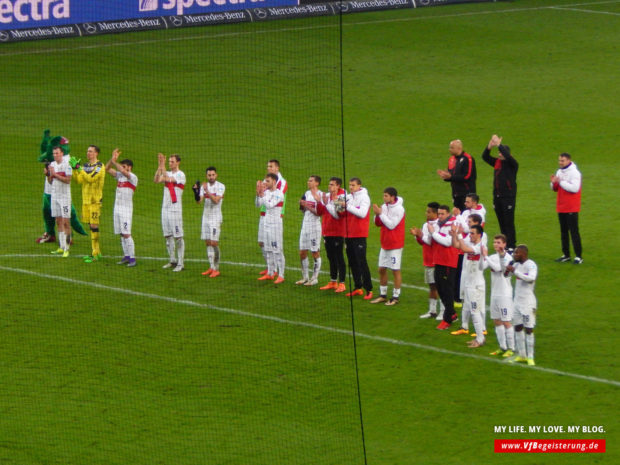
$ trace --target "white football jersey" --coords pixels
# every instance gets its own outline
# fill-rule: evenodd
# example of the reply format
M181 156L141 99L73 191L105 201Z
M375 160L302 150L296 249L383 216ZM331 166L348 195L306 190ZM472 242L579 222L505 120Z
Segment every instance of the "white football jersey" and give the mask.
M312 212L306 209L304 211L304 215L303 219L302 226L310 226L320 224L320 216L316 215ZM317 202L309 189L304 195L304 199L312 209L316 211ZM323 193L319 190L318 193L319 197L322 198Z
M220 181L216 181L212 184L206 183L206 190L204 183L200 189L200 196L204 197L204 207L203 216L212 221L222 221L221 204L222 206L223 198L217 203L213 202L210 198L206 196L207 191L211 194L221 197L225 194L225 187Z
M173 188L176 196L176 200L177 201L173 202L172 197L170 190L166 184L164 187L164 193L162 206L162 210L171 211L182 211L182 196L186 180L185 174L179 170L176 172L167 171L165 176L175 178L176 184Z
M464 277L462 281L463 286L467 288L484 288L485 282L483 272L483 265L481 253L481 243L475 244L469 243L468 245L474 250L471 252L465 253L462 271Z
M513 294L511 278L504 275L505 267L512 261L512 257L510 254L506 253L503 258L497 253L486 258L484 265L491 270L491 297L508 297L512 298Z
M282 206L284 199L284 195L280 190L276 189L274 190L265 190L262 197L257 196L255 202L257 207L265 207L265 224L276 224L281 223L281 216Z
M52 188L50 193L55 196L71 196L71 190L70 183L65 183L54 177L51 184ZM54 170L56 174L59 174L65 176L72 176L72 169L69 163L69 157L65 156L60 164L55 161L53 161L50 165Z
M534 293L535 283L537 276L537 265L531 260L529 259L522 263L515 262L513 274L516 278L515 287L514 300L515 302L526 303L536 308L536 298Z
M115 208L122 208L132 206L133 195L138 183L138 177L131 172L129 177L126 176L119 171L117 171L115 177L117 181L117 185L115 201Z

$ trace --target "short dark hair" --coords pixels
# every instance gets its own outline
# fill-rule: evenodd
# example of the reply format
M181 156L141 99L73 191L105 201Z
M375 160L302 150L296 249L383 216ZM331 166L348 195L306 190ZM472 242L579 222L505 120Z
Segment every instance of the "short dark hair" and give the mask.
M172 158L174 157L177 161L178 162L182 161L181 160L181 157L177 154L173 154L168 158Z
M311 175L310 178L313 178L317 183L319 186L321 183L321 177L317 175Z
M90 149L92 147L97 153L98 155L100 152L100 150L98 146L92 144L90 145L89 146Z
M482 235L484 231L483 227L481 225L477 224L472 226L471 225L470 231L473 230L477 231L480 235Z
M278 160L276 159L271 159L268 162L268 163L272 163L276 165L278 167L280 167L280 164Z
M440 205L438 202L431 202L427 204L427 207L436 212Z
M516 250L520 250L526 253L527 254L529 254L529 250L526 244L520 244L515 248L515 252Z
M210 166L208 167L207 167L205 172L213 171L217 172L216 168L214 166Z
M397 197L398 196L397 191L394 187L388 187L384 189L384 192L393 197Z
M362 182L360 178L356 177L351 177L353 178L350 178L349 182L354 182L360 185L362 185Z
M505 235L503 234L498 234L494 236L495 241L496 240L500 240L505 243L507 243L507 239Z
M475 193L469 193L465 196L470 198L477 203L479 202L479 196Z
M571 155L568 153L564 152L559 155L560 157L565 158L569 160L571 160Z
M470 218L477 224L481 224L482 222L482 218L480 215L476 214L472 214L468 217Z
M342 179L338 177L331 177L329 181L333 181L339 186L343 185L342 184Z
M120 165L127 165L132 167L134 166L132 160L128 159L125 159L119 162Z
M439 210L444 210L450 212L451 210L449 206L445 205L440 205L436 208Z
M267 173L265 177L266 178L272 178L273 180L277 182L278 180L278 176L276 174L272 173Z

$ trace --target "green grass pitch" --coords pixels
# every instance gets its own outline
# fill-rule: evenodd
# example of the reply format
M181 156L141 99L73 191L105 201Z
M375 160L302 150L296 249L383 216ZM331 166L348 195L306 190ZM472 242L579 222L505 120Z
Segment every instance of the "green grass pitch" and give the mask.
M340 54L338 18L320 18L11 44L0 46L2 185L0 237L1 326L0 464L42 464L335 464L407 465L412 464L611 464L620 461L617 406L620 377L617 361L618 281L616 150L619 124L618 1L526 0L350 15L343 18L344 161L340 125ZM479 157L493 132L502 135L520 164L516 216L518 242L526 243L539 267L536 368L500 364L487 354L496 346L492 331L485 347L472 351L459 338L435 331L433 322L418 320L427 307L419 245L408 236L403 259L404 286L400 306L389 308L293 285L300 275L297 248L301 216L296 207L309 175L360 177L377 204L385 187L394 185L405 200L408 227L422 225L427 201L449 202L449 188L434 172L447 165L449 140L460 138L477 161L479 195L488 212L486 229L490 236L498 230L491 203L492 171ZM106 180L101 231L104 260L88 265L80 259L90 251L89 239L76 236L69 260L48 255L53 246L33 242L43 230L39 205L44 180L36 160L40 134L46 128L70 138L73 155L84 158L87 144L99 144L105 162L116 146L134 162L139 185L135 195L134 228L138 266L130 270L114 264L122 252L112 224L114 182ZM190 190L183 195L187 267L181 274L162 271L166 253L160 227L161 186L152 183L158 152L179 153L189 182L204 177L205 167L215 164L227 189L223 205L222 276L212 280L200 275L207 266L200 230L201 207L194 204ZM290 186L285 223L286 282L278 286L255 281L263 259L256 244L257 212L253 204L255 181L263 176L268 158L278 158ZM547 183L562 151L571 152L584 177L581 228L585 262L580 267L553 263L561 253L554 195ZM606 439L605 454L495 454L494 439ZM496 426L603 426L602 433L495 434ZM379 244L377 227L371 226L368 255L374 277ZM73 186L74 204L80 209L80 189Z

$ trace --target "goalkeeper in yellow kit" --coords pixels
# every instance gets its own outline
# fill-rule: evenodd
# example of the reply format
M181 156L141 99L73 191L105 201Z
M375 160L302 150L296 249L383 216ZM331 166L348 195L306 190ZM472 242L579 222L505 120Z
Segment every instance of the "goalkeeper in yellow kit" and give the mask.
M103 189L105 178L105 165L98 159L100 148L94 145L90 145L87 150L87 157L88 161L82 166L77 169L77 176L74 171L74 177L78 183L82 184L82 221L89 222L92 248L92 254L83 258L86 263L90 263L100 260L101 256L99 241L99 227L103 193Z

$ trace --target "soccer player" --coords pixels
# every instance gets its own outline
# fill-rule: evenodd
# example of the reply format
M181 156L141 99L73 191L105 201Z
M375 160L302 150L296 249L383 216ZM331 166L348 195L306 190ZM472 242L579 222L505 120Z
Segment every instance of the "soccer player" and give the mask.
M217 182L218 174L215 167L211 166L206 169L206 174L207 182L200 186L197 182L193 187L195 198L198 204L204 201L204 207L202 221L201 239L205 241L207 252L207 257L210 267L201 274L213 278L215 278L220 275L219 267L220 259L219 238L221 230L222 216L221 207L223 198L225 191L225 185L218 181Z
M267 173L263 181L257 180L255 204L258 207L265 207L265 216L262 215L264 240L263 245L267 260L267 272L257 279L260 280L275 280L275 285L284 282L285 262L283 250L283 233L282 218L281 214L284 200L284 194L276 187L278 183L278 176L274 173Z
M462 237L456 224L451 227L452 246L465 252L465 257L463 262L464 272L464 295L463 312L467 311L470 313L476 332L477 338L467 343L470 348L476 348L484 345L485 341L481 308L482 310L485 305L485 281L483 273L483 265L484 261L480 258L486 253L486 249L481 243L483 228L479 225L473 225L470 230L469 235L469 241L467 244Z
M537 303L534 291L535 283L537 276L537 264L529 258L529 251L526 245L520 245L515 248L512 262L506 266L506 274L512 274L516 277L514 297L514 309L513 322L515 333L515 343L517 350L517 355L509 360L512 362L527 362L528 365L535 366L534 357L534 328L536 324L536 311ZM522 333L525 327L525 335Z
M434 277L439 296L445 308L443 315L443 319L436 328L439 330L447 330L458 317L454 310L454 282L458 258L458 249L452 247L452 240L450 232L455 221L455 217L450 214L450 208L446 205L441 205L438 209L438 221L436 225L428 224L428 230L434 243L432 244L433 249Z
M70 185L72 176L72 169L69 163L69 157L64 155L63 150L59 147L54 147L53 152L54 160L46 169L47 182L52 185L51 196L51 212L56 221L58 233L59 248L51 254L62 254L63 259L68 257L71 239L71 229L69 219L71 216L71 189Z
M164 154L158 153L158 168L154 177L154 182L164 184L164 188L161 217L163 234L166 240L166 244L169 257L169 262L162 267L166 269L172 268L174 272L181 272L184 268L184 249L185 251L184 239L182 209L182 196L186 180L185 174L178 168L181 161L180 155L174 154L170 155L168 160L169 170L165 169L166 159Z
M436 318L442 321L444 308L439 298L434 278L434 268L432 244L432 239L428 229L428 224L437 225L437 217L439 203L435 202L427 203L426 214L426 221L421 229L415 227L410 229L410 233L415 236L416 240L423 248L424 282L429 285L429 307L428 311L420 316L421 319ZM437 312L437 305L438 299L440 304L440 313Z
M370 199L366 189L362 187L362 182L359 178L355 177L350 179L349 184L349 193L346 199L346 219L347 223L346 232L346 251L350 267L354 282L355 289L345 295L351 297L364 294L362 288L366 289L366 295L364 295L364 300L369 300L373 298L371 276L367 262L366 255L367 239L369 231L370 205Z
M582 254L582 248L578 220L581 204L582 177L575 163L572 162L570 153L561 153L558 159L559 167L555 175L551 175L551 189L557 193L556 210L558 214L561 230L561 242L563 255L556 260L556 262L567 262L571 261L570 254L569 232L572 240L574 252L576 256L572 263L579 264L583 263Z
M401 268L402 254L405 238L405 210L403 206L403 199L399 197L395 188L389 187L383 191L383 203L380 207L374 203L372 207L375 214L374 224L380 227L380 239L381 247L378 261L380 280L380 295L370 302L374 304L385 302L385 305L391 306L399 303L402 280ZM392 269L394 284L392 299L387 300L388 283L387 268Z
M346 264L344 258L344 252L345 230L346 224L344 219L346 199L346 193L342 187L342 179L337 177L331 177L328 186L328 193L323 195L323 201L317 204L317 212L322 215L322 232L326 251L330 266L330 282L324 286L320 287L320 290L333 290L337 293L345 292Z
M476 225L483 226L482 221L482 217L475 213L467 216L467 232L464 232L463 224L456 222L458 231L466 245L471 245L471 240L469 233L472 226ZM456 335L469 334L469 322L471 315L469 308L463 307L461 318L461 326L458 330L451 332L451 335ZM461 273L457 273L457 278L460 284L455 288L455 292L459 292L459 297L462 302L465 297L465 284L467 280L467 268L463 267ZM482 306L480 309L482 320L482 324L484 335L487 336L486 323L486 307ZM481 240L481 244L486 248L488 243L488 236L483 232ZM464 262L462 253L459 257L459 262ZM471 336L476 338L476 333L472 333Z
M496 253L490 256L484 255L484 269L489 268L491 271L491 280L490 313L495 325L495 330L499 346L500 347L489 355L500 355L507 358L514 355L514 327L512 326L513 310L513 291L510 277L504 275L507 266L513 258L507 251L507 238L502 234L494 236L493 246Z
M113 216L114 222L114 233L120 236L121 245L123 252L123 258L117 264L132 267L136 266L135 249L134 239L131 235L133 210L133 196L138 183L138 178L133 172L133 162L129 159L118 161L121 152L117 147L113 152L112 157L106 164L106 172L116 179L117 183L116 193Z
M86 156L88 161L76 170L75 178L79 184L82 184L82 220L89 223L91 239L92 252L90 256L83 257L85 263L91 263L101 259L101 255L99 239L99 227L105 177L105 171L103 163L98 159L100 151L99 147L93 145L89 145Z
M267 172L277 176L276 188L284 195L280 206L281 208L281 216L283 216L285 211L286 197L288 189L288 184L280 172L280 165L279 161L275 159L268 160L267 168ZM258 243L266 263L267 263L267 253L264 247L265 242L264 219L266 212L266 207L261 206L260 211L261 218L259 219L258 238ZM260 275L264 275L268 273L267 269L260 272ZM282 253L282 257L284 257L283 252Z
M297 285L301 285L312 286L318 284L318 278L322 262L320 252L321 228L321 217L317 210L317 204L321 202L323 193L318 188L322 179L318 175L313 175L308 178L307 185L308 189L300 201L300 209L304 214L299 242L299 249L302 272L302 279L296 282ZM314 262L312 278L309 278L309 266L308 251L312 254Z

